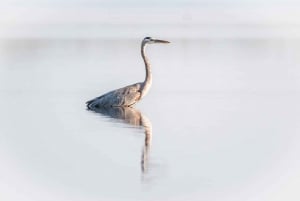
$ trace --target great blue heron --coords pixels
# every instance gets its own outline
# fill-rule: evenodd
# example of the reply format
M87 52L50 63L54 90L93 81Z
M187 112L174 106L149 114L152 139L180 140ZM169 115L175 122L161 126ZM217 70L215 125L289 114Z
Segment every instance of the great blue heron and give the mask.
M108 92L103 95L86 102L88 108L91 109L102 107L128 107L133 105L143 98L147 93L149 90L152 83L152 76L150 64L148 59L145 54L145 48L147 44L160 43L168 43L170 42L164 40L154 39L150 37L145 37L142 42L141 45L141 54L145 64L146 72L146 76L144 82L137 83L118 89Z

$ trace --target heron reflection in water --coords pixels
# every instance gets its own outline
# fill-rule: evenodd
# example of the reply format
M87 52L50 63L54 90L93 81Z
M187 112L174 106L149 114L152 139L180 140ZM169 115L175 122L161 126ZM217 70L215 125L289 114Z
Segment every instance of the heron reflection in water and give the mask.
M145 138L141 159L141 169L143 173L147 173L148 169L148 161L150 148L151 144L152 134L152 125L149 119L143 115L142 115L140 111L134 108L130 107L102 107L98 108L94 108L92 111L103 115L112 118L121 120L124 124L129 124L136 127L143 127L145 131Z

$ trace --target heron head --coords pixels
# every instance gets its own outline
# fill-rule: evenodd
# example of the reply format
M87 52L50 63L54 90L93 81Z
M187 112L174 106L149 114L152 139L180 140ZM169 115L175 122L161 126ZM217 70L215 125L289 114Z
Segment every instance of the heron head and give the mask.
M145 37L143 41L143 43L147 44L160 43L171 43L168 41L156 39L150 38L152 37Z

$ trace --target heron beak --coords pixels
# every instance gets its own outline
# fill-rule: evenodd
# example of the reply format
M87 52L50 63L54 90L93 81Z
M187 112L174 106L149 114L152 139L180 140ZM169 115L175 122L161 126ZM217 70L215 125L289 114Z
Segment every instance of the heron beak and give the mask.
M171 43L168 41L156 39L152 40L155 42L153 43Z

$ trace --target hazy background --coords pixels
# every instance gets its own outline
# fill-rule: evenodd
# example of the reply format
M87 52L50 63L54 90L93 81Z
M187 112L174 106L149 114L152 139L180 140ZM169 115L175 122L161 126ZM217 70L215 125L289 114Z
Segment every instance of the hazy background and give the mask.
M0 8L0 37L17 38L23 37L38 38L56 37L71 38L140 38L146 35L154 35L168 37L204 38L208 37L229 38L243 38L247 37L264 38L276 38L289 37L298 38L300 30L299 26L300 22L300 15L299 11L300 5L299 1L295 0L268 0L264 1L254 0L245 0L241 1L233 0L214 0L210 1L206 0L187 0L189 1L179 0L154 1L120 0L66 0L62 1L56 0L32 0L28 1L16 0L9 1L1 1Z
M66 201L108 200L195 201L298 201L300 181L300 123L300 38L300 2L295 0L238 1L222 0L159 1L115 0L110 1L84 0L13 0L0 2L0 181L0 200L11 201ZM152 142L149 151L148 170L145 174L141 170L141 158L145 144L144 129L85 110L85 101L113 89L144 80L144 65L140 55L140 42L146 35L172 41L170 45L151 45L147 50L153 69L153 85L149 93L136 107L152 124Z

